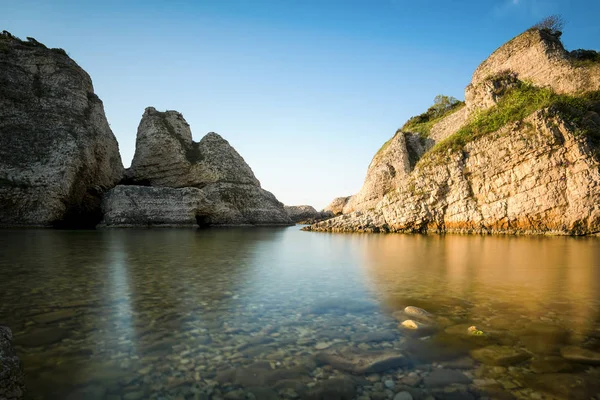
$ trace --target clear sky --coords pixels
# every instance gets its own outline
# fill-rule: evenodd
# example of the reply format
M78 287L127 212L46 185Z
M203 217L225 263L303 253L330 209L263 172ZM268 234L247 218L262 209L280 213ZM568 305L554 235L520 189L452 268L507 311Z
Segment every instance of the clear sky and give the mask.
M212 130L226 138L247 161L264 187L286 204L311 204L320 210L333 198L359 191L369 162L380 146L411 116L423 112L439 93L461 98L473 71L492 51L545 16L558 13L567 21L562 40L567 48L600 49L600 0L470 0L466 1L400 0L226 0L62 1L0 0L0 28L20 37L31 36L50 47L63 47L92 77L96 92L103 101L108 121L119 142L124 165L129 167L134 151L137 126L146 106L180 111L190 124L196 141Z

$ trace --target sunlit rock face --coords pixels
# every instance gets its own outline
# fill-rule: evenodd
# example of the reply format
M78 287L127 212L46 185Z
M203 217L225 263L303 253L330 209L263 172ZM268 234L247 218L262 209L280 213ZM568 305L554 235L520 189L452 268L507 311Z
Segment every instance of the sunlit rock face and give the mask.
M406 185L399 187L384 198L374 210L349 214L313 225L310 230L354 231L431 232L490 233L533 233L586 234L600 231L600 166L593 156L595 150L585 138L578 135L569 122L558 113L553 116L549 110L541 110L528 117L525 121L507 126L493 134L467 144L462 152L452 153L447 159L445 154L435 156L417 166ZM600 133L600 125L590 120L588 128Z
M12 345L12 332L8 328L0 326L0 399L13 400L19 400L24 398L25 393L24 378L21 363Z
M50 49L33 39L22 41L5 32L0 35L0 161L0 226L34 226L71 225L94 226L100 219L100 200L103 192L115 186L122 177L124 172L116 140L105 117L102 101L95 95L90 76L60 49Z
M571 105L540 108L521 120L494 127L494 131L471 138L459 146L448 146L445 151L429 151L437 144L449 139L468 123L479 117L479 112L498 104L505 94L527 82L536 87L562 94L580 95L600 90L600 63L580 64L565 50L558 39L545 31L529 30L502 46L477 68L466 91L466 106L448 115L432 126L427 137L400 131L374 156L361 192L351 197L343 209L344 216L317 223L306 229L319 231L499 233L540 234L544 233L580 235L600 232L600 186L600 168L598 160L600 129L600 100L589 100L585 110L575 110Z
M322 211L326 213L330 213L335 216L342 214L344 206L347 204L351 197L352 196L347 196L343 197L338 197L333 199L331 203L322 210Z
M572 62L569 54L556 36L545 30L530 29L506 43L491 54L474 72L471 82L465 90L466 107L472 111L492 106L496 102L494 93L498 89L490 86L490 78L512 72L520 81L529 81L536 86L552 88L556 93L576 93L600 90L600 64L594 65L578 66Z
M139 126L136 141L136 149L131 167L126 171L127 179L134 183L140 183L153 186L176 187L202 187L210 183L223 182L246 184L260 186L250 167L231 145L219 135L212 132L206 135L197 143L192 141L192 135L189 125L178 111L160 112L149 106L145 111Z
M106 195L103 202L104 219L100 227L137 226L189 226L196 223L201 226L210 225L288 225L292 223L282 204L269 192L263 189L249 166L231 145L219 135L211 132L206 135L198 142L193 142L190 127L182 115L176 111L160 112L149 106L145 111L138 129L135 154L131 167L127 170L124 185L119 186Z

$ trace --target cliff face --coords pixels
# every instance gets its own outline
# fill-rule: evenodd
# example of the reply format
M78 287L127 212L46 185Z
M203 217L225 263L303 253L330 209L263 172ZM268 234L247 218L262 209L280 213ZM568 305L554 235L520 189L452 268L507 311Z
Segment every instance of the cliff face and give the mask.
M100 219L100 202L102 193L115 185L123 177L123 168L116 140L107 122L101 101L94 93L90 76L60 49L50 49L34 40L22 41L5 32L0 35L0 226L34 226L71 225L94 226Z
M132 164L126 173L127 179L135 183L148 184L154 186L177 187L202 187L208 184L218 182L225 182L256 185L261 186L251 169L244 160L227 141L215 133L210 133L203 137L198 143L193 142L190 127L181 114L176 111L160 112L149 106L145 111L139 126L136 141L136 149Z
M493 99L496 88L490 86L490 78L504 75L508 72L513 73L520 81L529 81L538 87L548 87L558 94L583 92L600 90L600 64L582 66L565 50L560 40L548 32L543 30L531 29L516 37L493 52L474 72L471 83L467 87L465 91L465 99L469 109L474 110L481 108L486 108L496 103Z
M542 109L521 122L509 125L491 135L467 144L463 151L446 154L436 154L419 164L406 184L389 193L372 211L354 213L313 225L312 230L383 232L531 233L586 234L600 231L600 166L593 154L598 150L569 123L562 114ZM586 128L593 129L600 135L600 124L589 119Z
M273 194L263 189L246 162L228 142L216 133L209 133L198 142L193 142L190 127L181 114L175 111L160 112L149 106L145 111L138 129L135 155L131 166L126 173L125 185L118 186L106 195L103 202L104 219L101 227L140 226L246 225L288 225L292 223L283 207Z
M306 230L328 231L397 232L529 233L586 234L600 232L600 167L598 163L598 152L600 148L600 96L595 92L584 100L582 93L599 89L600 65L576 66L557 39L542 31L527 31L499 49L476 70L472 82L466 89L466 106L442 119L431 127L422 153L411 151L409 146L398 145L398 150L387 162L405 163L406 159L416 159L398 180L387 178L374 184L378 189L359 194L363 198L380 198L368 207L344 208L345 215L313 225ZM501 100L510 94L525 105L529 102L516 96L542 93L556 100L519 118L505 115L512 105ZM531 80L534 86L527 86L520 78ZM546 104L540 96L530 101ZM503 117L507 122L492 130ZM519 116L524 108L511 111ZM561 97L557 93L569 93L571 97ZM489 110L491 114L481 114L481 110ZM373 162L367 175L370 180ZM538 84L545 89L535 89Z

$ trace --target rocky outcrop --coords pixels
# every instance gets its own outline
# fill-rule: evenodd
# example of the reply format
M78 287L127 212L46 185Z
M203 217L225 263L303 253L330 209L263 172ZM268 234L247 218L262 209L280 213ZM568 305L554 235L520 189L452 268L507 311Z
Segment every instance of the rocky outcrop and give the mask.
M307 205L302 205L298 206L284 206L285 210L292 222L296 223L300 223L308 221L313 221L315 222L323 217L322 213L317 211L314 207Z
M174 188L119 185L105 194L102 206L104 218L100 227L125 227L156 226L169 227L178 226L182 227L186 226L190 227L205 223L207 216L212 214L214 207L199 188Z
M600 89L600 63L578 64L554 36L545 31L529 30L500 48L480 65L466 91L466 107L457 109L430 127L428 135L398 132L372 160L363 189L349 200L343 210L345 215L315 224L305 230L352 232L439 232L535 234L545 233L579 235L600 232L600 167L598 163L600 144L600 102L596 91ZM498 114L474 126L470 122L482 115L479 111L503 104L499 103L504 96L519 90L523 96L539 93L558 99L561 92L580 97L576 100L557 100L537 110L528 111L520 121L507 123L497 129ZM495 125L494 131L477 132ZM456 131L462 136L453 142ZM534 84L523 84L523 79Z
M21 364L12 345L12 333L9 328L0 326L0 399L13 400L19 400L24 398L25 392L24 376Z
M496 90L507 85L490 84L490 80L510 74L514 74L519 80L532 82L535 86L551 88L554 92L562 94L583 92L600 90L600 64L592 65L582 65L568 52L564 48L559 38L554 34L546 30L530 29L505 44L492 53L474 72L471 83L467 87L465 91L465 99L468 107L471 111L489 107L495 104Z
M251 169L244 160L227 141L217 134L212 132L203 137L198 143L193 142L190 127L181 114L176 111L160 112L149 106L145 111L138 128L135 152L131 167L126 171L126 178L130 183L154 186L173 187L202 187L208 184L220 182L247 184L261 186Z
M50 49L33 39L22 41L5 32L0 37L0 226L35 226L72 225L93 226L101 219L100 204L102 193L113 187L123 177L123 168L116 140L106 120L102 102L94 93L91 78L61 49Z
M333 199L331 203L322 210L322 212L327 213L331 213L332 217L333 216L341 215L343 213L343 209L351 198L351 196L346 196L344 197L338 197Z
M123 184L108 192L103 201L104 218L100 227L158 226L261 225L288 225L292 223L282 204L269 192L263 189L246 162L228 142L216 133L209 133L198 142L193 142L190 128L181 114L175 111L160 112L149 106L145 111L138 129L135 153L131 168L127 170Z
M597 148L586 136L579 134L581 128L600 134L600 119L593 111L583 126L575 127L566 115L556 110L544 109L519 122L467 144L462 151L425 156L416 167L406 185L397 188L383 199L373 211L349 214L313 225L310 230L384 232L522 233L586 234L600 231L600 166L595 156Z

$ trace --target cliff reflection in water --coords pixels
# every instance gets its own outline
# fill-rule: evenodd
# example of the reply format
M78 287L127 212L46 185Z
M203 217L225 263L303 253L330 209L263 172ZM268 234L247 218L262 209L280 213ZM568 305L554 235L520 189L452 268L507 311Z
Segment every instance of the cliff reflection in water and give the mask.
M560 358L565 345L578 345L596 352L600 349L600 241L595 238L582 239L555 237L543 238L305 233L291 227L279 228L184 230L32 231L0 231L0 322L13 329L17 351L22 358L32 399L75 398L185 398L196 395L218 399L237 389L252 393L257 382L285 398L287 389L277 386L279 380L292 381L300 399L317 390L306 385L311 381L324 390L349 372L315 364L316 354L324 350L350 354L349 348L367 354L406 355L417 368L391 369L380 378L393 381L398 388L408 385L425 397L435 390L466 390L476 398L485 395L490 378L518 397L528 396L558 380L541 372L561 372L563 379L593 382L596 377L587 373L583 365ZM441 328L427 340L417 339L398 328L397 311L408 305L419 306L435 314ZM491 370L470 358L474 350L499 344L519 354L526 350L526 360L513 364L512 370ZM425 378L440 362L469 356L447 385L481 376L481 386L433 387ZM384 386L356 384L354 395L387 396ZM465 336L466 326L474 325L490 334L474 340ZM560 384L549 389L574 388ZM593 390L580 386L581 394Z
M433 312L461 320L487 324L491 328L522 330L524 324L535 322L557 322L573 331L571 337L582 337L596 329L600 323L600 247L596 238L538 237L478 237L456 235L436 236L372 235L360 240L362 262L367 271L371 288L389 308L396 309L409 305L417 305Z

